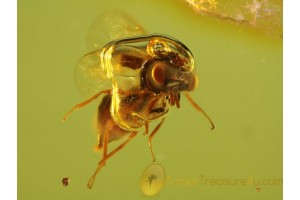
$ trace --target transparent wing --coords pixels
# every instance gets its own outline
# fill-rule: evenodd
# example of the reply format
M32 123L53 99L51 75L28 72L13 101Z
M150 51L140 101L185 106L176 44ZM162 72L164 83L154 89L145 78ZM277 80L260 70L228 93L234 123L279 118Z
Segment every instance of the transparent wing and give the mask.
M103 14L98 15L93 22L90 27L89 31L87 35L87 46L90 51L93 51L102 48L106 44L114 40L122 38L127 37L137 36L145 34L144 30L133 18L126 14L122 12L118 11L110 11Z
M101 63L100 56L100 50L96 51L94 51L87 54L80 59L75 69L75 81L77 88L79 91L84 97L88 97L97 93L104 89L110 89L111 87L111 83L109 79L107 78L104 67Z
M75 72L75 79L76 85L80 93L85 97L93 95L102 90L107 89L112 89L111 80L107 77L106 72L106 66L103 66L101 62L100 55L101 50L104 45L114 40L126 37L130 37L137 36L145 34L144 33L143 29L129 16L123 13L115 11L110 11L110 12L97 16L91 25L87 35L87 42L88 48L91 52L82 57L79 61L76 67Z

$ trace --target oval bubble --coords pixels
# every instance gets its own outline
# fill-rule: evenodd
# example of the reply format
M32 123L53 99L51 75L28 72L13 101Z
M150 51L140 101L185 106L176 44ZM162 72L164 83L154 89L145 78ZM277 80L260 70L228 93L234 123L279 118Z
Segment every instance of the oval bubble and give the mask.
M151 164L145 168L141 176L140 181L140 186L141 190L145 195L149 196L153 196L160 192L164 185L165 184L166 174L164 169L160 164L156 163L153 163Z

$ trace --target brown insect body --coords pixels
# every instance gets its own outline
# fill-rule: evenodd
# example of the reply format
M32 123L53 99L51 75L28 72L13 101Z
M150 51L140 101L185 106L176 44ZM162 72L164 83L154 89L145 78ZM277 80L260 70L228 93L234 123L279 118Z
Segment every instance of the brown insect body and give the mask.
M64 120L74 110L84 106L93 100L98 98L102 94L106 94L103 98L98 108L98 145L99 149L103 149L103 156L99 163L95 172L88 183L88 187L91 188L98 172L105 164L106 160L124 147L137 133L144 126L146 135L148 134L149 124L152 120L161 119L160 123L156 126L149 136L149 146L152 156L153 162L155 159L151 143L152 139L161 126L171 106L180 107L180 93L190 91L196 88L199 80L193 70L194 64L193 56L187 47L177 40L165 35L154 34L150 35L132 38L127 38L115 41L108 44L100 51L91 52L81 59L78 65L79 71L86 73L91 65L95 72L88 74L99 75L99 78L111 81L112 89L101 91L88 100L77 105L73 108L65 115ZM127 139L119 146L108 154L107 152L107 146L109 142L119 139L129 134ZM195 108L206 116L214 127L213 123L202 109L185 93L186 97Z
M108 139L107 141L108 143L112 141L117 140L130 133L132 130L127 129L135 129L139 130L147 122L165 115L168 110L166 107L167 102L165 101L166 97L165 95L157 95L150 92L149 93L141 94L140 95L136 94L123 95L120 103L120 107L119 111L116 115L112 115L111 113L112 95L108 94L104 96L98 108L98 116L97 120L99 139L98 146L100 150L103 146L104 135L107 134Z
M97 122L98 128L98 137L99 139L98 144L98 148L101 149L103 148L103 142L104 134L107 133L108 137L107 141L108 143L112 141L117 140L121 138L130 133L130 131L120 128L115 122L112 117L110 113L111 99L111 95L107 94L103 98L100 104L99 103L98 112Z

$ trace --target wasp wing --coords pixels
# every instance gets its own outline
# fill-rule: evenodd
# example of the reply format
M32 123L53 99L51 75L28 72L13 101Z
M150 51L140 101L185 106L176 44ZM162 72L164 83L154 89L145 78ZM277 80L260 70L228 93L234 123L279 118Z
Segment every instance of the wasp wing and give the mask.
M93 22L90 27L87 36L87 45L88 49L92 51L95 50L100 49L106 44L111 41L127 37L139 36L145 34L144 30L133 18L126 14L122 12L118 11L110 11L103 14L98 15Z
M93 95L102 90L112 88L112 84L110 79L107 75L107 68L101 62L100 54L102 47L111 41L127 37L130 37L142 35L146 32L129 16L124 13L116 11L111 11L97 16L91 25L87 35L87 44L88 48L91 52L87 54L79 60L75 70L75 79L76 85L80 93L85 97Z
M104 89L110 89L111 87L111 82L108 78L106 74L100 59L100 50L96 51L94 51L87 54L80 59L75 69L75 81L77 88L81 94L85 97L91 96Z

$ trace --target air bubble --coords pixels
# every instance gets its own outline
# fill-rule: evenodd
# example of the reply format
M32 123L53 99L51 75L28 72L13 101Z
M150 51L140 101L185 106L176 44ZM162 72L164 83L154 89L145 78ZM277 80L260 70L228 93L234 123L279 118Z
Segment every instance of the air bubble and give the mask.
M145 195L149 196L153 196L160 192L163 187L165 183L166 176L164 168L161 165L157 163L153 163L146 167L141 176L140 181L140 186L141 190Z
M162 56L167 54L170 50L169 45L165 42L161 40L155 39L153 40L151 40L147 46L147 51L150 55L155 56Z

